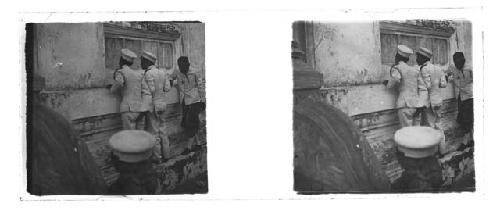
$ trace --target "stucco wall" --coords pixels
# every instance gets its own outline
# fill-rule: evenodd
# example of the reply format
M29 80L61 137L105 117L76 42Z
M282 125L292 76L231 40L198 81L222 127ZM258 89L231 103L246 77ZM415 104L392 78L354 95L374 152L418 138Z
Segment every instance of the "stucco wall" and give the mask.
M176 24L180 29L181 33L181 39L177 41L178 51L175 55L175 65L178 57L183 55L188 57L190 61L192 70L199 73L200 75L204 77L205 71L205 25L202 23L178 23Z
M111 78L113 72L106 72L105 65L104 32L102 23L74 23L68 24L58 23L50 24L37 24L35 28L35 72L45 78L46 84L43 94L46 103L71 121L88 117L105 115L119 112L119 97L110 93L105 87ZM204 23L179 23L178 26L181 32L181 38L174 42L174 68L177 68L176 59L182 55L187 55L190 59L192 69L203 78L205 73L204 64ZM179 102L177 88L173 88L169 94L169 103L174 104Z
M367 22L363 23L314 23L314 37L316 64L316 69L324 75L325 87L331 87L342 84L355 84L379 81L381 76L380 67L381 69L379 27L376 22Z
M387 89L382 83L387 77L390 66L381 64L380 23L376 22L349 23L313 22L313 36L314 44L315 70L321 73L324 79L324 85L321 91L324 100L333 106L338 108L350 115L358 126L363 132L382 164L389 178L394 181L401 176L402 169L395 157L395 146L393 138L394 132L400 128L396 113L395 101L399 93L393 89ZM450 83L447 88L441 89L441 94L444 100L443 111L443 126L446 137L446 149L451 150L455 149L460 145L463 133L459 131L455 121L457 109L454 97L454 88ZM463 51L469 64L472 64L472 28L470 22L458 21L454 23L456 31L449 39L448 64L453 64L452 54L457 51ZM448 164L450 158L458 152L453 152L445 156L441 164L446 176L445 180L449 186L450 180L454 182L459 178L455 174L451 175L448 171L461 175L473 172L473 161L469 160L459 164ZM449 65L444 65L440 68L445 69ZM466 153L460 152L460 157Z
M453 52L460 51L464 52L464 55L466 59L466 62L470 64L472 66L473 61L472 54L472 33L473 29L471 22L467 21L463 20L465 21L454 21L455 25L454 25L456 30L454 35L450 38L450 50L449 57L451 61L452 59Z
M373 22L353 23L314 22L313 27L315 51L315 70L323 74L324 82L323 92L328 102L352 116L359 114L376 112L383 110L394 109L397 96L397 92L386 88L382 83L386 78L389 67L381 64L380 26L378 20ZM452 56L456 50L465 51L469 63L471 63L471 25L467 22L456 22L456 33L450 37L449 65L453 63ZM450 85L446 88L440 90L444 99L453 98L454 88ZM460 48L457 50L457 41ZM444 69L449 66L440 66Z
M199 77L199 88L204 98L206 92L205 87L206 83L205 82L205 25L202 23L177 23L176 25L178 26L181 32L181 38L176 41L176 50L174 64L176 69L178 69L176 60L180 56L188 56L190 63L190 68L191 72L196 73Z
M102 25L89 23L75 24L62 24L40 24L36 25L36 41L37 45L36 66L36 73L38 73L46 79L46 90L77 89L104 86L104 38Z
M56 24L37 24L35 27L35 43L34 72L44 77L46 84L43 94L47 104L70 120L113 113L118 111L118 101L117 97L112 95L104 88L109 75L105 73L104 66L104 36L102 24L89 23L71 24L58 23Z
M80 139L86 143L100 168L105 179L108 183L116 179L117 174L108 161L110 151L107 145L109 137L113 134L122 129L119 110L120 97L111 93L106 87L110 82L113 72L105 69L104 27L102 23L78 23L66 24L52 23L52 24L35 24L34 73L45 78L46 86L41 93L42 100L49 106L62 114L73 123L75 129L80 135ZM174 42L174 68L178 68L176 61L181 54L189 56L193 70L204 79L204 24L192 24L182 23L178 25L182 36ZM181 108L179 104L177 88L173 87L169 94L167 110L167 129L171 142L172 155L177 156L186 151L187 145L179 136L182 130L180 126ZM206 167L206 161L198 161L196 164ZM205 133L201 133L203 139Z

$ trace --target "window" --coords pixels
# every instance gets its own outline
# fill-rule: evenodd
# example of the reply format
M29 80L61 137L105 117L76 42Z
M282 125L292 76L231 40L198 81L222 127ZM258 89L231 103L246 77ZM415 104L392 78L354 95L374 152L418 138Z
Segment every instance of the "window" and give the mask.
M404 23L397 23L381 22L381 32L380 36L381 46L382 64L386 65L390 65L394 64L394 57L397 51L397 44L403 44L411 48L415 51L417 51L419 47L423 47L427 48L433 52L433 56L431 62L435 64L444 65L448 63L449 56L448 49L449 51L448 39L453 32L447 31L438 31L430 28L417 26ZM416 65L416 56L412 55L409 62L410 65Z
M173 68L174 48L173 43L180 35L176 31L168 32L153 31L136 28L134 28L113 23L113 24L104 24L105 40L105 65L107 70L114 70L118 68L122 48L128 48L139 56L141 55L143 50L153 53L157 56L157 66L161 69L168 70ZM140 58L137 58L131 68L137 69L140 68Z

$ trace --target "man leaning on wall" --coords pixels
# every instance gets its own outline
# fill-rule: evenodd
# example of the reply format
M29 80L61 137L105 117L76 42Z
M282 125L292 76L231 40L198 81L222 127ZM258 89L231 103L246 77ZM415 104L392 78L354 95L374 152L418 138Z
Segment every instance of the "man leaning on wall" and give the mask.
M474 120L473 107L473 74L472 67L467 64L464 56L463 52L455 52L453 56L454 66L450 66L446 72L449 80L455 86L457 102L458 102L458 109L457 122L462 130L465 134L463 142L463 145L469 145L472 140L473 134L473 124Z
M153 108L152 112L149 112L147 116L148 131L157 138L157 144L153 150L155 157L163 159L168 152L169 148L169 141L167 129L167 116L166 112L167 102L167 92L171 89L170 80L166 72L159 70L155 64L157 59L155 55L144 50L141 56L141 67L145 72L145 76L152 78L154 83L152 91Z
M413 50L408 47L404 45L398 45L397 50L395 57L395 65L392 66L390 70L390 78L387 84L387 88L392 88L398 86L399 94L396 102L396 106L398 110L398 116L401 127L413 126L413 121L416 111L418 104L417 81L418 70L414 67L408 65L409 57L413 54Z
M440 89L447 87L447 82L445 77L445 73L435 65L431 63L431 59L433 55L432 51L426 48L422 47L416 52L417 56L416 63L420 66L419 79L419 83L425 84L426 92L422 92L429 96L427 96L423 113L424 115L424 119L421 123L422 125L429 126L439 131L442 136L439 148L442 155L445 151L445 136L443 127L441 123L441 111L443 99L442 98ZM419 85L419 92L421 88Z
M152 78L144 75L143 71L135 70L130 67L138 56L136 54L128 49L121 49L120 68L113 74L114 81L110 89L111 93L116 93L121 90L122 98L120 108L123 129L127 130L130 129L144 129L144 122L147 111L152 111L152 99L151 94L153 86L154 86Z
M200 87L201 89L198 75L190 70L190 64L189 60L187 56L182 56L177 59L178 68L180 72L175 72L172 76L173 79L177 79L177 83L179 87L179 97L182 107L182 118L181 125L184 129L184 133L188 139L188 147L191 148L197 143L197 133L200 127L200 121L199 114L204 110L205 106L205 101L201 92Z
M417 63L420 67L420 72L419 76L423 81L427 90L425 93L428 94L428 100L425 104L425 118L426 116L425 125L429 126L439 130L443 130L440 123L441 115L441 106L443 101L440 92L440 88L445 88L446 84L445 75L441 69L431 63L430 59L432 58L433 53L429 49L421 47L416 53L417 55Z

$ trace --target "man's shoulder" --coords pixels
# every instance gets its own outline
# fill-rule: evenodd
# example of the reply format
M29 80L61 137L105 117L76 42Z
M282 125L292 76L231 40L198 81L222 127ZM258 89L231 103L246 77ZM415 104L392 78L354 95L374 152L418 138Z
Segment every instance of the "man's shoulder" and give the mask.
M200 75L198 71L189 71L186 75L187 77L191 79L191 78L196 79L198 79Z
M140 69L136 69L138 70L134 70L134 74L135 73L142 76L146 74L144 73L147 71Z
M399 70L399 69L398 65L393 65L392 67L391 65L390 71L395 71Z
M394 73L395 73L397 72L402 73L403 70L404 72L405 66L401 64L401 62L397 64L392 66L390 69L391 74Z
M133 69L129 67L125 67L125 66L121 69L117 71L120 72L124 74L140 74L140 75L144 74L144 70L140 69Z
M401 62L397 65L396 66L397 68L402 71L409 72L416 72L420 69L419 68L418 66L408 65L408 64L404 62Z
M421 69L423 70L421 71L430 72L434 72L438 70L437 66L431 63L427 63L426 65L423 65Z
M195 70L191 70L186 74L190 75L194 75L198 76L199 74L199 72Z
M147 72L146 70L146 73L151 74L153 75L162 73L162 71L156 67L154 67L150 68Z
M394 66L400 68L405 68L410 67L406 62L400 61L399 63Z
M436 66L434 64L429 61L422 66L425 68L433 68Z
M472 66L470 65L466 65L463 67L463 71L468 71L472 72L473 70Z
M125 73L126 72L133 72L134 70L128 66L124 65L121 69L117 70Z
M174 70L173 70L172 74L178 76L184 75L177 69L176 69Z

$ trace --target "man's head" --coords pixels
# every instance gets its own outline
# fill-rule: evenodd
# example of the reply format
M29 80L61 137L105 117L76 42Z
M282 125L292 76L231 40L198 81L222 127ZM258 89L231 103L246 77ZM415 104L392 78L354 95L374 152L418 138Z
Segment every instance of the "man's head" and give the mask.
M133 61L129 61L121 57L120 56L119 65L121 69L125 64L125 66L129 66L133 65Z
M189 70L190 64L187 56L180 56L177 61L178 66L181 73L187 73Z
M395 62L396 64L400 62L401 61L405 62L406 64L409 60L409 58L407 57L405 57L399 54L396 54L395 58Z
M399 63L401 61L405 62L405 63L409 61L409 58L412 53L413 55L413 50L408 47L404 45L398 45L397 48L397 52L395 56L395 64Z
M133 63L135 58L137 58L137 55L133 52L128 49L122 49L120 58L119 63L120 68L121 68L125 65L127 66L131 66Z
M149 52L145 51L144 50L141 56L141 67L143 70L147 70L150 66L154 65L156 61L156 56L153 54Z
M141 57L141 69L146 70L152 65L154 65L154 63L147 59L143 57Z
M416 61L418 65L422 65L428 61L429 61L433 54L432 53L429 49L421 47L416 53Z
M465 65L465 60L463 52L455 52L453 56L453 60L456 68L461 69L463 69L464 63Z
M429 58L419 53L417 53L416 56L416 61L418 65L422 65L431 59L429 59Z

